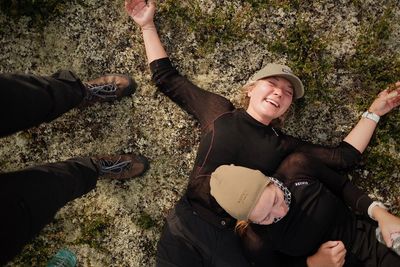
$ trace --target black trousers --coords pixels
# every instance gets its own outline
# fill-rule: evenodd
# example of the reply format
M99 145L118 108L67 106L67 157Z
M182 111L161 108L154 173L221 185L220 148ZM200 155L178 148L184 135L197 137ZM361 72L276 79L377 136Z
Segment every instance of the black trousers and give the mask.
M158 243L156 259L156 267L185 267L189 266L194 267L245 267L250 266L244 255L241 247L239 238L232 229L220 229L207 222L194 212L192 207L184 195L167 217L167 222L164 227L161 237Z
M68 202L86 193L95 187L98 175L98 171L90 158L75 158L62 162L42 165L8 173L0 173L0 211L2 215L0 219L0 264L4 264L18 254L25 244L38 234L42 228L52 220L56 212ZM70 71L60 71L49 77L44 77L32 75L6 74L0 74L0 136L2 137L30 127L38 125L43 122L48 122L80 104L85 94L85 88L79 79Z

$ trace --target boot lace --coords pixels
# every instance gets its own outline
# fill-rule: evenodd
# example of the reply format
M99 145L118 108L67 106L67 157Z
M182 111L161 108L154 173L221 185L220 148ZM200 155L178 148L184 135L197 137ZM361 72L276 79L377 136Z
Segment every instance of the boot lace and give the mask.
M85 99L89 101L96 97L104 99L114 99L118 96L116 94L117 88L116 84L107 84L103 85L89 84L85 84L87 85L88 93Z
M110 174L119 174L127 170L129 170L129 167L131 163L131 161L121 161L121 157L120 156L117 160L113 161L114 160L101 159L99 160L100 172L100 177L101 175Z

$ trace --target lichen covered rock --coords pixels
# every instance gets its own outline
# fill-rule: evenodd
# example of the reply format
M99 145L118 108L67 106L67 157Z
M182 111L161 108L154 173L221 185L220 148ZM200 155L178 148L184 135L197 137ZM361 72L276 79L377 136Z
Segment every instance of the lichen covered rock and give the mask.
M123 1L101 0L83 0L58 4L53 15L46 17L13 17L9 14L0 14L0 72L19 72L49 75L59 69L71 69L84 81L106 73L119 73L131 75L139 85L135 95L114 103L97 104L84 110L74 109L54 121L15 134L0 140L0 167L3 172L43 163L61 161L72 157L123 152L141 153L151 159L151 169L142 177L125 182L100 180L95 190L69 204L60 210L54 221L43 230L10 265L43 265L60 247L67 247L76 252L80 266L151 266L155 264L156 244L168 211L184 192L194 160L199 140L199 129L196 121L156 90L149 71L140 32L123 10ZM203 88L223 95L236 103L240 93L239 89L255 71L268 62L274 61L290 65L305 80L306 96L296 104L294 117L289 118L284 130L291 134L316 143L335 145L344 138L378 92L390 83L400 79L399 6L393 1L311 1L267 1L218 1L205 0L183 1L166 0L159 3L156 22L168 53L181 72ZM385 202L398 214L400 208L400 162L398 137L400 133L400 113L396 111L384 118L361 164L348 175L373 196Z

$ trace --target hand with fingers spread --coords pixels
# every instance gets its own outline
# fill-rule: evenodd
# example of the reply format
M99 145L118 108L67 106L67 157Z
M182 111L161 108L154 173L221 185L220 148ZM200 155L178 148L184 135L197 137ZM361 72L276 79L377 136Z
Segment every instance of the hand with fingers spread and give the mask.
M373 102L368 110L380 116L382 116L389 112L396 107L400 105L400 81L396 83L395 83L392 89L393 90L387 89L386 89L379 93L377 98Z
M168 56L164 48L158 35L156 27L154 23L154 18L156 7L155 0L148 0L146 4L146 0L125 0L125 7L126 11L140 28L141 28L146 51L146 54L149 64L155 60L163 58L167 58Z
M315 254L307 258L307 267L339 267L343 266L345 262L346 250L344 245L342 241L328 241L323 243Z
M355 148L360 152L363 153L369 143L374 132L380 117L386 114L392 110L400 105L400 81L394 84L393 88L387 89L379 93L377 98L373 102L369 108L368 111L363 114L362 118L359 122L347 136L343 140L351 145ZM372 118L368 117L372 112Z
M145 0L125 0L125 8L127 12L135 22L139 26L143 29L151 29L155 28L153 18L154 20L155 9L156 11L156 5L154 1L155 0L149 0L147 4Z

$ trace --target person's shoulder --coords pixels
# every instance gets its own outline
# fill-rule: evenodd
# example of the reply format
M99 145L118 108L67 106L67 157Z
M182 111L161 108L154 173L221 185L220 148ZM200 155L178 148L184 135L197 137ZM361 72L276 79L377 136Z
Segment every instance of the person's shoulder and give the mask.
M228 110L220 114L214 121L214 122L219 124L222 125L231 126L234 124L237 117L237 110L235 109L231 110Z
M236 116L236 109L231 109L233 110L227 110L223 112L216 117L216 120L220 120L227 121L234 119Z
M293 194L297 196L304 195L309 195L309 192L317 193L321 190L322 184L317 179L310 177L294 177L296 178L292 178L285 181L285 184L289 190Z

